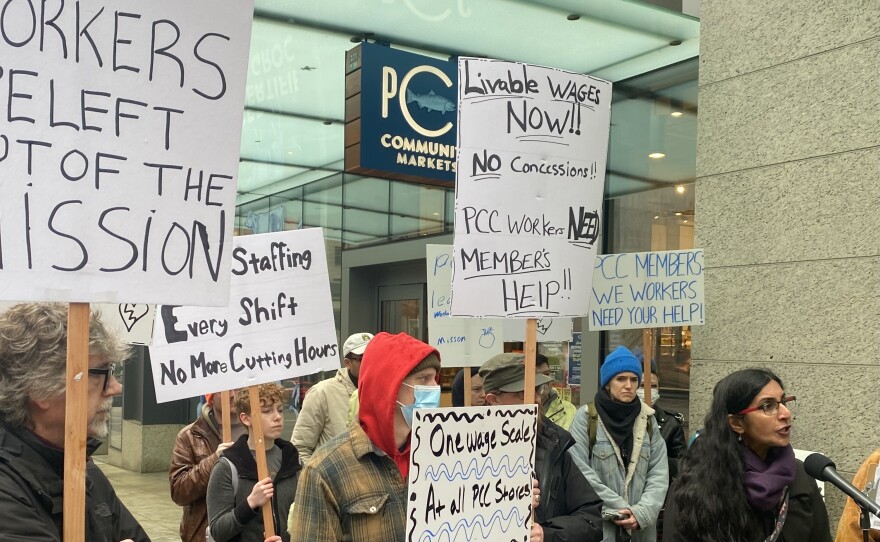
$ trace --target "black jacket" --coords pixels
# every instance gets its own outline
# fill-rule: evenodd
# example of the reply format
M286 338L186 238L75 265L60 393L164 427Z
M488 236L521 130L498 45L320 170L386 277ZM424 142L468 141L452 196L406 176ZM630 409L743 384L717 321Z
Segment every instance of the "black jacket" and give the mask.
M540 489L541 501L535 512L536 521L543 527L545 542L600 542L603 536L601 520L602 501L576 465L567 451L575 442L570 434L547 418L542 416L536 442L536 468Z
M231 472L227 461L220 460L214 465L208 485L207 496L207 508L209 523L212 535L217 542L262 542L264 538L262 510L252 510L246 501L258 479L256 460L248 446L248 435L244 434L230 447L221 454L235 465L238 477L238 486L234 497L232 493ZM284 542L290 542L290 536L287 529L287 518L295 497L301 467L297 450L291 442L276 438L275 443L282 451L281 467L273 479L274 491L272 502L276 535L281 536Z
M0 509L5 520L0 522L0 539L4 542L38 542L61 541L63 532L63 486L64 452L48 445L27 430L9 428L0 422ZM150 542L150 538L118 498L109 481L100 469L88 458L86 466L86 506L85 539L89 542L116 542L130 538L138 542ZM87 457L101 444L98 440L90 439L87 446Z
M789 509L785 523L777 542L831 542L830 526L825 504L814 479L807 475L801 461L797 460L795 479L789 487ZM687 542L676 533L677 513L674 507L674 502L672 498L667 500L663 542ZM776 513L753 511L754 521L763 525L764 538L773 532Z
M679 461L684 455L687 450L687 446L684 431L682 425L683 418L681 414L664 409L656 403L652 407L656 410L654 415L659 427L661 435L665 442L667 447L667 455L669 467L669 476L670 484L677 474Z

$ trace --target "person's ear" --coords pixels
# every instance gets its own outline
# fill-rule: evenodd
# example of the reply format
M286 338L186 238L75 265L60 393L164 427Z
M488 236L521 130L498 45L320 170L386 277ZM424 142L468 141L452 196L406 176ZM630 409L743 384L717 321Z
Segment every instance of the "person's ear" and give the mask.
M247 427L251 427L251 421L250 416L243 412L240 412L239 415L240 422Z
M485 393L484 397L486 401L487 405L493 406L497 405L497 396L493 393Z
M744 434L746 430L744 422L744 418L741 416L737 416L732 414L728 414L728 423L731 429L735 432L740 435Z

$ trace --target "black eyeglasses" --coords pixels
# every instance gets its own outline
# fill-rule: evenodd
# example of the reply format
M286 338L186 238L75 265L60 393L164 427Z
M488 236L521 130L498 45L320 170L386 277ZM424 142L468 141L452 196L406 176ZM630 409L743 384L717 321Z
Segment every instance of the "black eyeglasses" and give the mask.
M111 363L105 367L93 368L89 368L88 371L89 375L99 376L103 376L103 384L102 391L106 391L108 387L111 375L114 373L116 367L116 363Z

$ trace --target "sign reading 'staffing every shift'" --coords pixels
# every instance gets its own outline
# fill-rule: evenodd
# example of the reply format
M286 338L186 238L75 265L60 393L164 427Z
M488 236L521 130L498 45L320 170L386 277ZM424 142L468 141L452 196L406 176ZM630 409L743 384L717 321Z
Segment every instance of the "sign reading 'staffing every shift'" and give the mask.
M4 3L0 16L0 212L0 299L31 301L158 303L222 306L228 301L230 256L247 62L254 0L186 0L47 2L25 0Z
M537 429L537 405L428 409L415 409L409 474L406 540L414 542L464 542L474 540L519 541L528 539L531 519L532 479L535 461L535 437Z
M159 308L150 353L157 403L195 396L206 393L275 381L338 368L339 358L322 229L313 229L236 237L232 255L231 301L225 308L186 307L165 305Z
M691 250L612 254L600 255L596 259L588 324L590 331L606 330L703 325L705 321L704 296L704 270L703 249Z
M610 121L611 83L589 76L525 64L473 58L460 58L456 208L454 243L456 259L451 313L456 316L495 316L525 318L586 315L589 301L592 273L600 232L600 221Z

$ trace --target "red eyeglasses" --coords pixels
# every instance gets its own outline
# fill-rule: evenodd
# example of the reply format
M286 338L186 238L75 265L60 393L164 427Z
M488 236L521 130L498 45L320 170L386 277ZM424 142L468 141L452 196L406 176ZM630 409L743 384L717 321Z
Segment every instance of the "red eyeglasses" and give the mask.
M737 413L737 415L742 415L761 410L765 415L770 416L776 415L779 410L779 405L785 405L788 410L791 411L794 405L789 406L789 403L793 403L797 400L795 396L787 396L779 400L768 400L763 402L757 406L744 409Z

